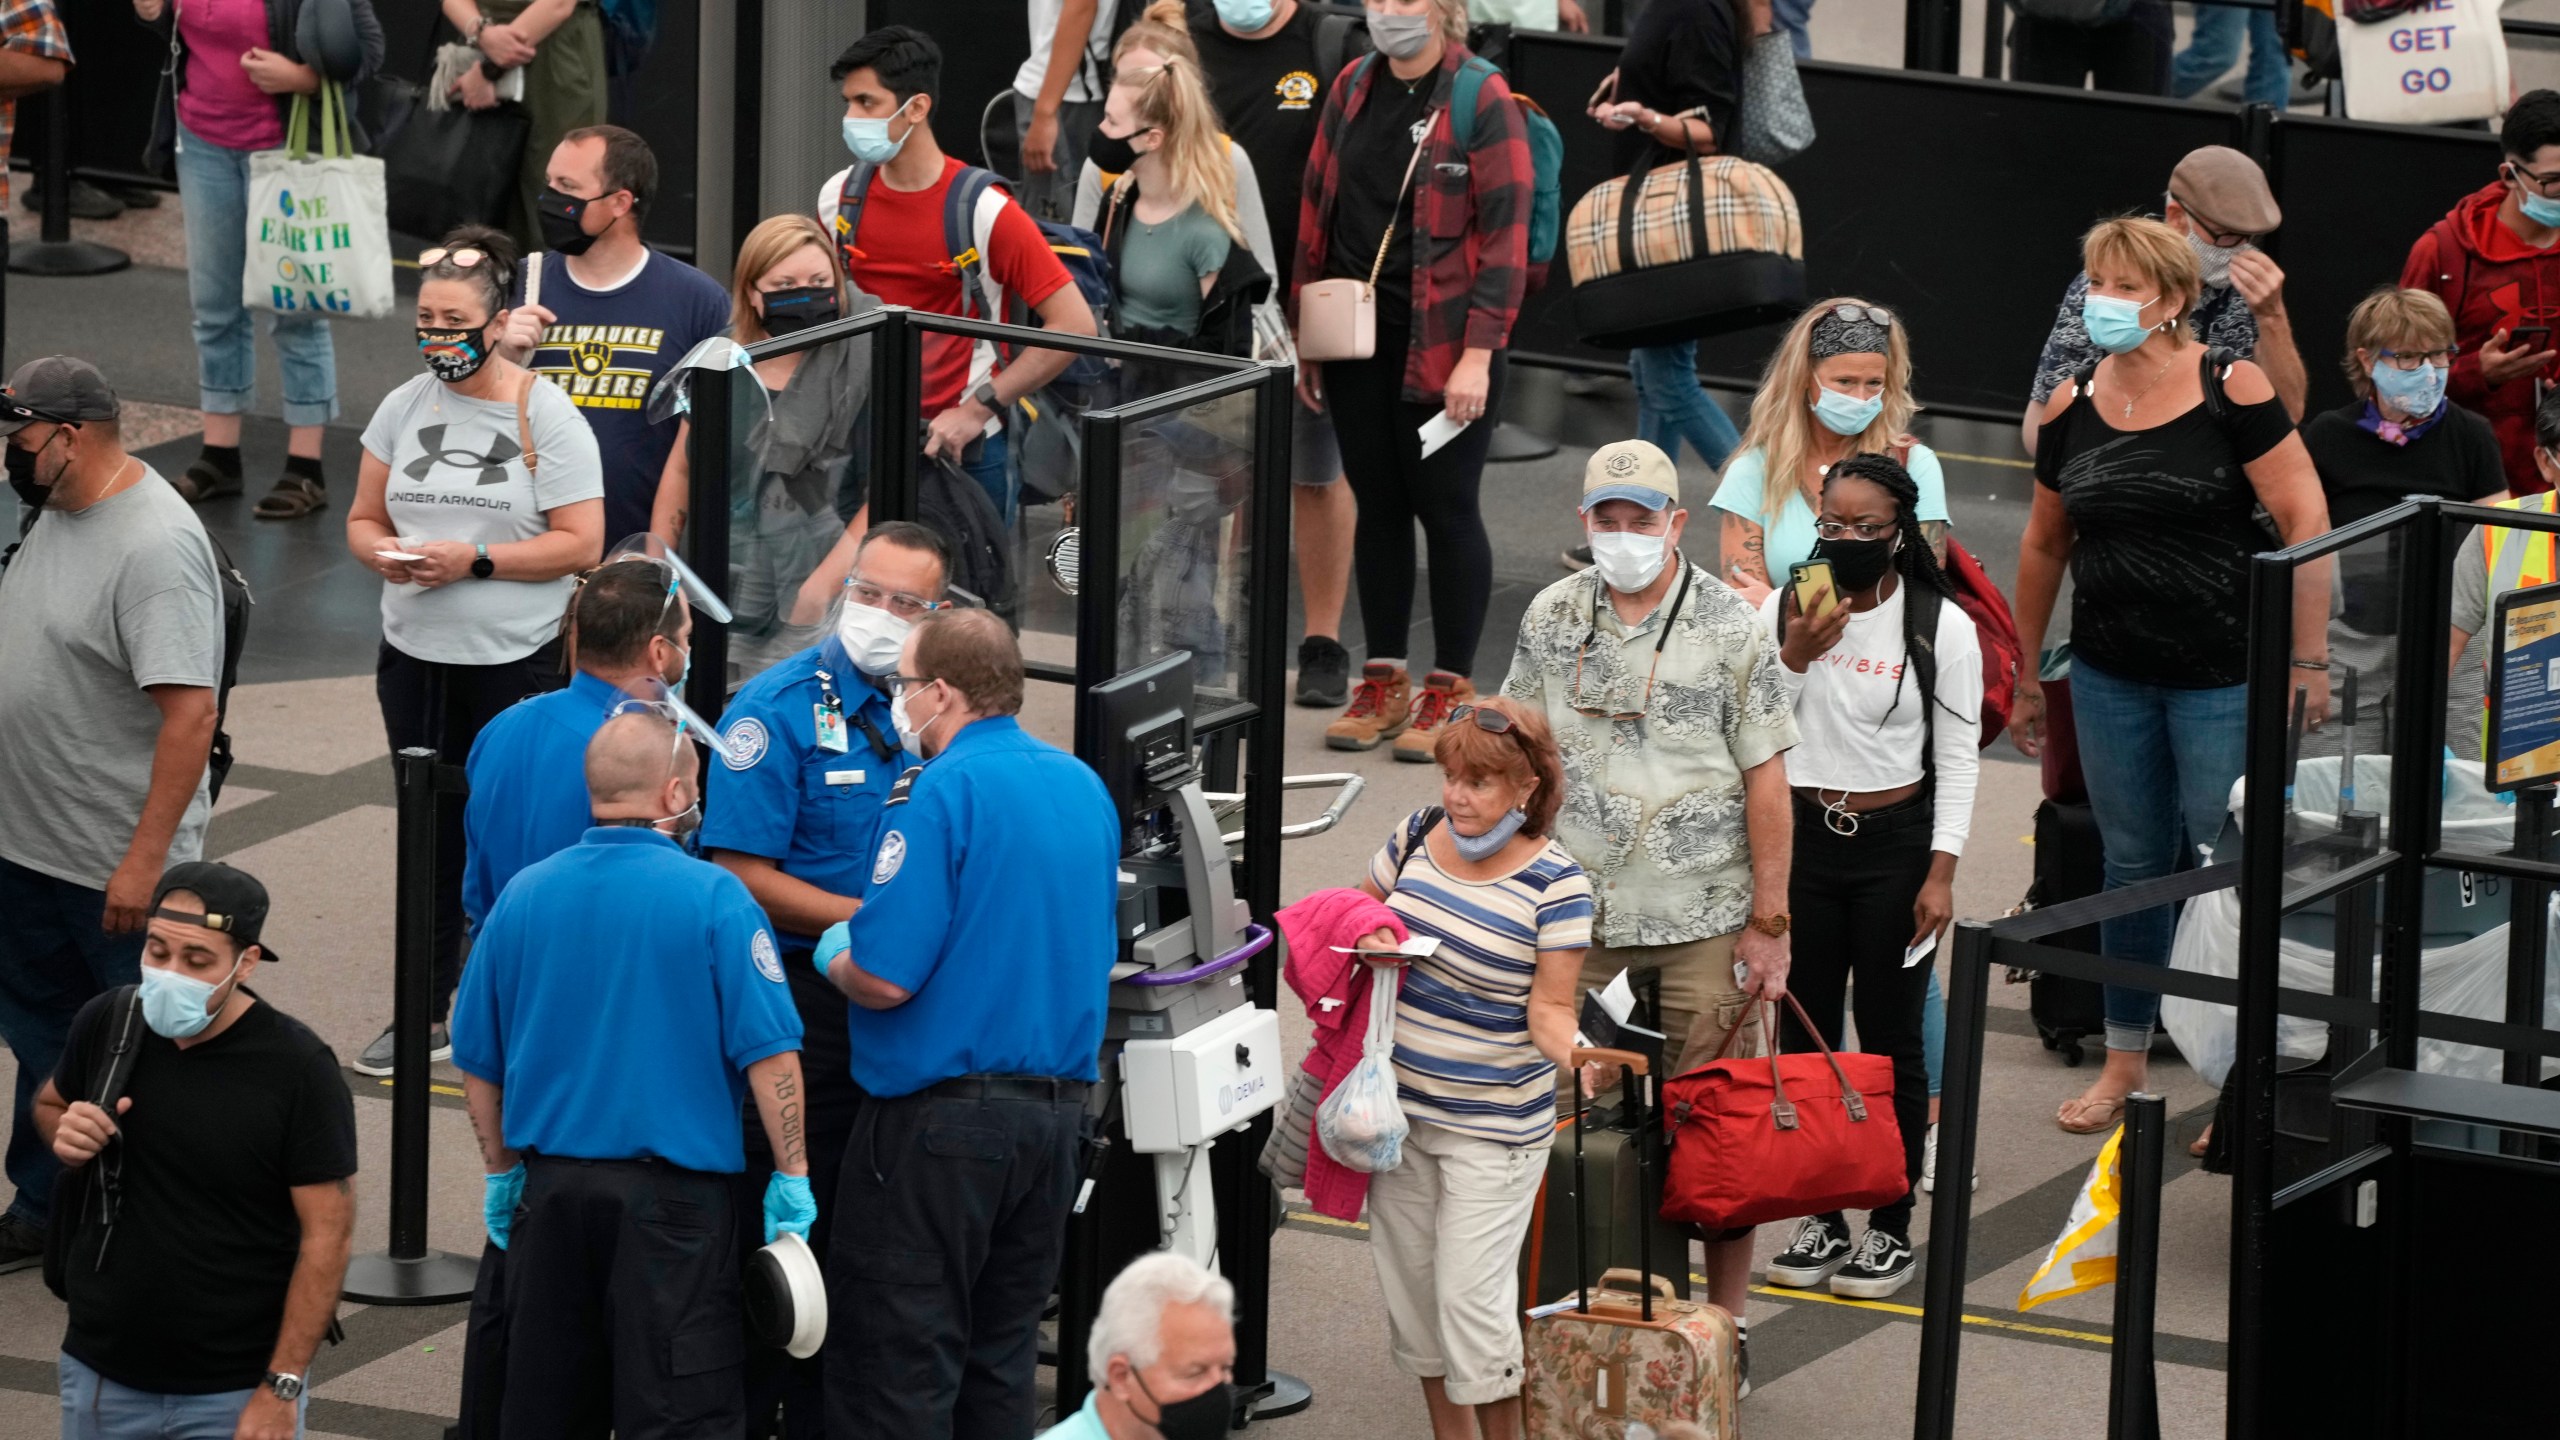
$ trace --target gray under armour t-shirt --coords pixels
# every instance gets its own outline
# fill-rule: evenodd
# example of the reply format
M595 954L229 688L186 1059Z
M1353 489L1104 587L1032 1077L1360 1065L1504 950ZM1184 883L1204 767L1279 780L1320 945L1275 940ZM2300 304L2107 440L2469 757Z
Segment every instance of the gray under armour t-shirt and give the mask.
M79 512L46 510L0 578L0 753L0 857L55 878L102 891L124 856L142 812L163 717L145 687L159 685L213 687L221 669L222 607L212 548L196 515L159 474L145 466L139 478ZM198 859L210 803L202 776L165 857L170 864Z

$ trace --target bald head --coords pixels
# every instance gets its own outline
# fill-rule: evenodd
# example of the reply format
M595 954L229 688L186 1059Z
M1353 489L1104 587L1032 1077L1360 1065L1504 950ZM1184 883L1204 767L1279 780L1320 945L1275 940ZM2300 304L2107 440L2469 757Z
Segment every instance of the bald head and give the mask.
M635 711L610 718L590 741L585 758L585 772L593 812L598 818L657 817L682 809L688 800L670 807L665 804L671 784L691 785L695 766L690 746L679 755L676 729L671 722L653 713Z

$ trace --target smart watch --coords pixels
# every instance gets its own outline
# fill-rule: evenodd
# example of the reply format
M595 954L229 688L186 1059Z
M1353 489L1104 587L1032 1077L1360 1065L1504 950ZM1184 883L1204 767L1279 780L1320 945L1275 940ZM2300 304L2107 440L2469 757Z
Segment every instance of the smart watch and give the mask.
M261 1385L281 1400L291 1403L300 1399L305 1389L305 1378L299 1375L279 1372L268 1372L262 1379Z
M1002 414L1002 406L994 386L991 382L983 382L972 391L969 398L982 406L992 415Z
M495 566L485 543L475 544L475 558L471 564L470 572L474 578L487 579L494 575Z

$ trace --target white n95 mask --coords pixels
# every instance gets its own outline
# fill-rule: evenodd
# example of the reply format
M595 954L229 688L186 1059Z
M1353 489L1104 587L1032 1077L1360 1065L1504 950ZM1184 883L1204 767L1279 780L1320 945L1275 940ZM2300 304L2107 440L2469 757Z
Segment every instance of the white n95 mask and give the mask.
M913 623L882 608L862 604L847 596L838 619L838 635L854 665L865 674L876 677L894 674Z
M1588 536L1596 570L1611 589L1630 594L1643 591L1664 571L1669 555L1669 536L1622 531L1590 531Z

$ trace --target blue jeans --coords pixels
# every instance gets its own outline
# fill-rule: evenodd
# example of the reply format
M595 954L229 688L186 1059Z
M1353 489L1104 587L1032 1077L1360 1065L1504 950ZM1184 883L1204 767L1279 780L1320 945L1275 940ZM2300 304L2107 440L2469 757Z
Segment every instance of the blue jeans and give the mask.
M1659 346L1633 348L1629 354L1630 371L1639 399L1639 437L1659 447L1676 462L1684 439L1708 467L1720 469L1740 443L1740 433L1732 420L1704 390L1696 375L1696 342L1688 341Z
M218 147L179 125L175 163L184 206L193 333L199 354L200 409L209 414L241 414L255 406L255 318L242 301L251 152ZM317 315L260 313L278 351L284 394L282 418L288 426L322 426L339 415L332 335L328 320Z
M2290 64L2273 11L2260 9L2245 10L2222 5L2198 3L2189 46L2174 55L2170 94L2179 99L2190 98L2224 75L2238 58L2244 30L2248 38L2249 58L2244 84L2244 100L2284 110L2290 96Z
M53 1187L62 1167L37 1130L31 1114L33 1099L57 1069L76 1014L87 1001L109 989L138 982L143 932L109 937L102 928L105 894L0 858L0 965L0 1035L15 1058L16 1074L11 1125L5 1151L5 1173L18 1191L9 1212L40 1229L48 1221Z
M2213 843L2220 833L2233 786L2244 770L2246 685L2182 690L2118 678L2077 657L2071 675L2072 710L2092 808L2101 836L2107 890L2166 875L2193 862L2194 847ZM2166 968L2176 916L2174 907L2163 904L2100 924L2101 949L2109 957ZM2107 986L2103 992L2108 1049L2147 1051L2160 1006L2158 993Z
M1811 58L1811 52L1808 26L1814 0L1773 0L1772 10L1775 23L1789 35L1795 55L1799 60Z
M108 1379L66 1353L58 1356L59 1391L62 1405L61 1440L231 1440L243 1409L256 1393L255 1388L210 1394L160 1394L133 1389ZM308 1396L296 1401L298 1438L303 1432Z

